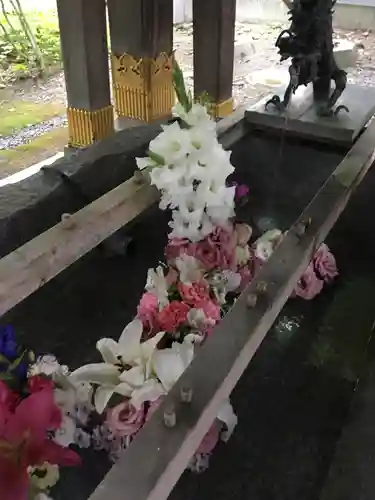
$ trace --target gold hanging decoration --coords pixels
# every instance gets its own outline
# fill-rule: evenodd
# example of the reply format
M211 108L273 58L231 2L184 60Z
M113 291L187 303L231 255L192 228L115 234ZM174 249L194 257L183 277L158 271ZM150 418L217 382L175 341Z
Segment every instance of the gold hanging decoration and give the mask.
M172 77L173 60L174 54L169 55L165 53L161 53L156 59L146 57L137 59L129 54L124 54L120 56L112 54L112 69L115 109L118 116L136 119L146 122L165 117L171 114L171 110L175 102L175 98Z

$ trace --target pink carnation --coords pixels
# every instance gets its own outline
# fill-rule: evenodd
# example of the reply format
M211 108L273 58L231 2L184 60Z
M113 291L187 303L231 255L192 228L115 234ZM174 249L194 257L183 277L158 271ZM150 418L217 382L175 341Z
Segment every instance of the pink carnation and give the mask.
M218 442L220 433L220 427L219 423L215 420L215 421L203 439L199 447L198 448L196 453L201 454L211 454Z
M173 264L176 258L177 258L183 254L187 254L191 255L195 253L195 249L196 245L185 239L173 238L168 243L165 249L165 255L168 263Z
M208 284L204 279L199 282L193 283L188 285L183 283L178 283L178 289L182 299L184 302L194 307L198 302L206 301L204 300L209 300L209 288Z
M135 435L143 425L145 420L145 410L143 405L138 410L127 401L126 401L107 411L106 422L107 426L115 436L128 437Z
M315 254L313 260L315 269L319 277L326 282L333 280L338 275L338 271L335 258L331 252L326 244L322 244Z
M321 292L324 284L324 282L317 277L314 270L313 264L312 261L302 275L295 288L292 296L297 296L302 298L306 300L311 300Z
M141 320L145 327L149 328L151 330L156 329L157 325L158 301L156 296L149 292L143 293L143 295L138 306L137 311L137 317Z
M177 301L173 301L170 303L159 312L157 318L161 330L171 333L174 333L187 319L187 315L190 309L189 305L183 302Z

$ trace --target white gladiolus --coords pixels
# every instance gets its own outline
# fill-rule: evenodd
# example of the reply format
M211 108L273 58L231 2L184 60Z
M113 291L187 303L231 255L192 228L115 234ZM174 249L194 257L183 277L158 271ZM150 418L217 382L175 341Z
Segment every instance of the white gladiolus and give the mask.
M234 217L234 206L235 188L226 186L227 177L234 172L234 168L230 162L230 153L224 150L217 140L215 123L209 116L205 107L199 104L194 104L188 113L179 103L174 109L174 114L179 117L187 124L187 128L181 128L179 122L163 127L163 132L150 143L150 158L137 159L137 164L140 169L149 168L151 182L161 193L160 208L164 210L170 208L173 212L171 224L172 232L169 237L176 238L186 238L193 242L198 242L210 234L216 226L226 227L230 218Z

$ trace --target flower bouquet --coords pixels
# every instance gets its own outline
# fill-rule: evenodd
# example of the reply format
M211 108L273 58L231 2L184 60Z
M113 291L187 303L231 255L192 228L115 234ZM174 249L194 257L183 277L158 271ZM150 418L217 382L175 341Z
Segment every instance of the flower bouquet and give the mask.
M246 202L249 187L228 181L235 170L230 161L230 152L224 150L217 140L216 125L203 103L195 103L186 91L181 71L176 64L174 71L174 81L178 102L173 110L176 121L163 127L163 131L150 143L147 158L136 158L139 169L160 192L160 209L171 211L170 232L165 249L165 261L148 271L145 289L132 322L126 326L119 339L103 338L96 343L103 362L84 365L71 372L51 355L37 358L30 352L19 352L11 330L4 330L0 339L0 488L7 500L45 500L58 479L59 466L78 465L80 460L76 449L89 446L106 451L114 462L148 421L209 336L214 334L214 328L283 239L283 232L275 228L254 240L251 226L236 221L235 210L237 204ZM325 244L317 252L295 288L293 295L311 301L337 274L335 259ZM236 426L237 419L230 402L222 401L216 418L191 461L190 468L195 471L204 470L218 441L228 439Z

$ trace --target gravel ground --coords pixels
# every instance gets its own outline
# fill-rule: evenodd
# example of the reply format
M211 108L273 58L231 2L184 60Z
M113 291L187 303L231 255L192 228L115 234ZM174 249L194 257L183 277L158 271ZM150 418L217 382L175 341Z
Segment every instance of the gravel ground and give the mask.
M282 66L287 67L288 63L280 64L274 43L280 31L284 26L280 23L267 24L253 23L236 23L236 37L233 94L236 103L252 103L275 87L280 85L279 77ZM355 43L358 49L358 59L356 67L349 70L349 82L361 85L375 85L375 33L359 31L336 30L335 38L350 41ZM31 81L7 90L4 98L8 100L20 98L36 102L60 102L65 103L65 84L62 72L37 85ZM193 51L192 24L186 24L175 27L174 40L177 58L181 65L189 86L193 85ZM5 149L29 142L37 136L54 127L60 126L64 121L57 119L27 128L14 135L0 139L0 149Z

